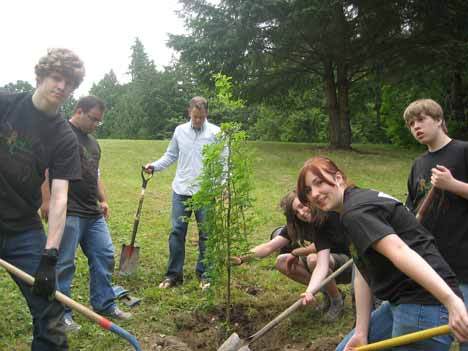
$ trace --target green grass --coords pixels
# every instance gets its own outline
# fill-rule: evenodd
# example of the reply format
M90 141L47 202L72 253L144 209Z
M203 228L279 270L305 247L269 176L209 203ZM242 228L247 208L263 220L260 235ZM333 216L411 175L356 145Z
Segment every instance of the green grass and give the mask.
M194 226L190 226L186 245L185 284L174 290L161 290L157 288L166 268L168 235L170 228L171 184L175 170L173 166L162 173L157 173L148 185L137 240L140 250L140 262L138 273L131 277L115 276L114 281L130 289L133 295L143 298L141 305L131 310L136 318L119 324L137 336L146 351L155 349L155 339L159 334L183 336L185 343L196 337L198 342L189 342L196 350L212 350L223 337L218 308L213 307L205 294L198 289L194 271L197 252L197 235ZM298 171L307 158L320 154L333 158L357 186L382 190L404 201L406 194L406 179L413 159L420 151L377 145L355 145L355 151L338 151L314 144L251 142L255 157L254 163L256 214L260 223L251 236L252 245L267 240L272 229L285 222L278 208L278 201L287 191L293 189ZM111 208L110 226L116 250L116 268L122 244L129 243L133 222L141 187L140 166L159 157L165 150L168 141L101 140L103 154L101 173L106 186ZM233 299L239 319L236 329L244 336L264 325L296 300L304 288L288 280L272 269L274 256L236 270L234 278L235 289ZM313 347L318 340L336 340L351 328L353 317L348 303L346 317L334 324L326 324L310 309L298 312L266 337L277 344L273 347L264 345L261 349L279 350L282 345L297 343ZM25 302L15 285L5 272L0 272L0 295L2 299L0 306L0 350L29 350L31 337L31 321ZM131 350L129 346L113 334L101 329L75 313L77 322L82 325L82 331L69 337L71 350ZM78 257L78 267L73 286L73 299L88 305L88 272L86 259L80 251ZM254 286L259 292L255 296L247 293L245 288Z

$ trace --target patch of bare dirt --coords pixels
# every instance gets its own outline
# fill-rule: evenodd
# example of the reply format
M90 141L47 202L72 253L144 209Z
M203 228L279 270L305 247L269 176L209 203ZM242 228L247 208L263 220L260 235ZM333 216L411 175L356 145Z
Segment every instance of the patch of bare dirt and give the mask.
M270 320L276 316L265 306L260 311L257 307L253 313L247 306L235 305L231 313L231 323L234 330L226 331L222 323L225 311L221 308L217 308L209 312L199 311L191 313L184 313L174 316L177 327L179 331L175 337L166 336L162 338L155 338L150 351L216 351L227 338L234 332L238 333L241 338L245 338L260 330ZM287 328L282 328L278 326L258 340L249 348L253 351L333 351L340 340L340 336L322 338L306 343L297 343L287 342L291 339L287 332Z

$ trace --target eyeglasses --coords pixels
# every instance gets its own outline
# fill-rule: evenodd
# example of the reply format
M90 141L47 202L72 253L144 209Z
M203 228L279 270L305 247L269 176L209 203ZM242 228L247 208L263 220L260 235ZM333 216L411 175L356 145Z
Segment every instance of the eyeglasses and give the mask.
M99 119L93 116L92 116L88 113L86 113L87 118L92 122L96 124L97 124L98 127L103 125L103 121L102 121Z

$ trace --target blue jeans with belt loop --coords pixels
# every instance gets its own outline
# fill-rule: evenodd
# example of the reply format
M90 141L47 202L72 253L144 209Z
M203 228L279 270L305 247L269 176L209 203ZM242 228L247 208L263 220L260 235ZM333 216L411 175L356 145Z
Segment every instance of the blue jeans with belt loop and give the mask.
M188 226L188 224L185 218L190 218L192 214L192 210L186 208L185 202L191 198L191 196L181 195L173 192L172 203L172 213L171 217L172 225L172 230L169 237L169 259L166 277L179 282L183 282L183 269L185 258L185 244ZM197 210L195 213L195 217L198 225L199 235L199 253L196 266L196 272L199 278L205 278L206 271L205 266L203 261L206 247L207 234L203 231L202 226L205 218L205 214L203 210Z
M51 301L32 293L31 287L19 279L13 276L14 280L20 289L25 298L32 316L33 322L33 337L31 351L64 351L68 350L68 345L62 321L64 313L63 305L55 300ZM6 233L0 229L0 257L11 264L31 275L34 276L38 267L46 241L46 237L43 229L34 229L16 233Z

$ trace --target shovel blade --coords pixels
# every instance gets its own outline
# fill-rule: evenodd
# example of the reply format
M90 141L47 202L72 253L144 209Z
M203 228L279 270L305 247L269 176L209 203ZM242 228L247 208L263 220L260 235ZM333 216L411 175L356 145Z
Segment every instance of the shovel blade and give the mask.
M219 347L217 351L239 351L244 344L243 340L239 337L237 333L233 333L228 339L226 339L224 343ZM245 351L245 349L242 350Z
M130 245L123 244L121 254L120 256L119 273L123 275L127 275L131 274L135 272L138 265L139 257L139 247Z

